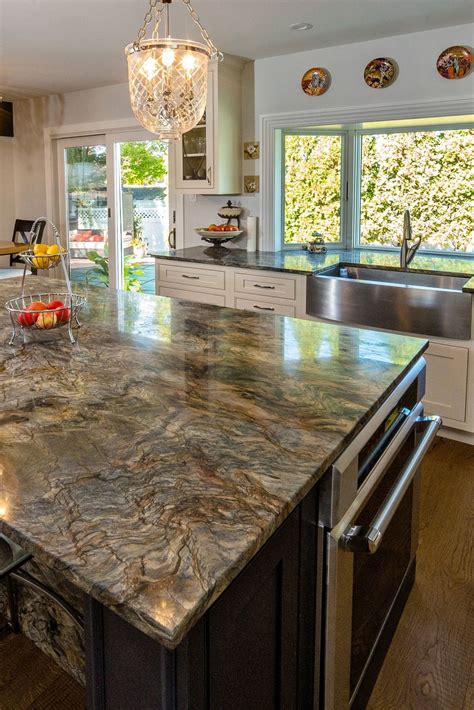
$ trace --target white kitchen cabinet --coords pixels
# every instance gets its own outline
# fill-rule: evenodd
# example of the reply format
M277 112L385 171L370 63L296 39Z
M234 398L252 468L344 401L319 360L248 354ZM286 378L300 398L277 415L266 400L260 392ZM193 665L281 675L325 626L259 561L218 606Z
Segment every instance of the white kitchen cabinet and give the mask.
M227 55L223 62L210 67L208 81L208 92L206 112L200 124L184 135L175 147L175 189L179 194L228 195L242 193L241 163L241 116L242 112L241 95L241 81L242 63Z
M425 356L427 363L427 370L426 393L424 399L426 412L436 414L448 419L462 422L466 421L466 407L468 376L469 354L468 348L442 344L438 342L431 342Z
M294 317L296 314L296 310L295 305L288 304L281 302L277 302L276 299L272 302L251 300L242 298L236 298L235 301L234 307L241 310L248 310L260 313L270 313L276 315L281 315Z
M158 280L159 284L165 283L178 285L183 288L190 286L194 286L205 289L209 288L221 290L225 290L225 273L223 269L215 269L197 268L191 265L176 264L160 264L158 272Z
M290 277L286 278L280 274L275 278L273 274L262 272L256 275L248 270L245 272L237 272L234 276L234 286L235 292L258 297L263 295L275 298L281 298L293 300L296 296L296 290L295 277Z

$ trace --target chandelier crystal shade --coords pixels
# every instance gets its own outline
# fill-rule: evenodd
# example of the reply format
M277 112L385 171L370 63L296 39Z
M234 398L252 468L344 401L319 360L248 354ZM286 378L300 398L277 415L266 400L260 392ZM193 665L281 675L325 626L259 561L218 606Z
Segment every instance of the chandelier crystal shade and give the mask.
M210 61L215 61L221 57L202 25L189 0L182 0L201 33L204 43L171 38L169 31L169 10L170 0L163 0L159 6L158 0L150 0L150 6L136 41L125 48L128 64L129 90L132 109L140 124L163 139L179 139L181 135L196 126L202 118L206 107L208 67ZM156 20L151 39L145 39L146 30L156 12ZM165 38L159 38L159 29L163 13L166 19Z

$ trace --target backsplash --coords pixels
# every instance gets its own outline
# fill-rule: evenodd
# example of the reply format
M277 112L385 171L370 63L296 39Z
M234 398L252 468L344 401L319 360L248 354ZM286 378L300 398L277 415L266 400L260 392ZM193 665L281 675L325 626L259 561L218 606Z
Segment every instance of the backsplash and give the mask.
M196 202L192 201L192 197L188 195L184 196L184 247L187 248L203 244L201 238L193 229L207 226L212 223L222 223L226 222L216 214L226 203L230 199L233 203L243 208L241 223L245 230L246 220L249 215L257 216L259 212L259 194L247 194L237 196L216 196L196 195ZM245 249L247 240L245 233L234 241L226 243L227 248L236 248Z

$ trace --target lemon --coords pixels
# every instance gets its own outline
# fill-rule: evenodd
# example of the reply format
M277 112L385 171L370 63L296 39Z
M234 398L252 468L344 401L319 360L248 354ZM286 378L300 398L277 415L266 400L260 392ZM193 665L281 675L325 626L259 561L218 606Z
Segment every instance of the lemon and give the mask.
M60 252L60 247L55 243L48 247L47 254L50 258L50 263L54 263L55 264L59 263L61 257L57 256ZM63 251L62 248L61 251Z
M42 254L46 254L48 250L48 245L46 244L35 244L33 247L33 251L35 255Z

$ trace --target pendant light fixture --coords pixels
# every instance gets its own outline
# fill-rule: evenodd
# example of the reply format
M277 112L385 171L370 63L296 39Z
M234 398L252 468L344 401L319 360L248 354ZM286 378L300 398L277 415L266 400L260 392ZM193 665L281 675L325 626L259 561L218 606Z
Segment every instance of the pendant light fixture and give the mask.
M181 0L188 10L194 22L199 29L204 43L171 38L170 32L169 10L172 0L149 0L149 7L136 40L125 48L128 64L129 88L132 109L140 124L163 139L179 139L181 135L196 126L202 118L206 106L208 66L210 61L214 61L222 58L199 19L189 0ZM151 38L145 38L147 27L155 20ZM160 39L159 30L164 15L164 37Z

